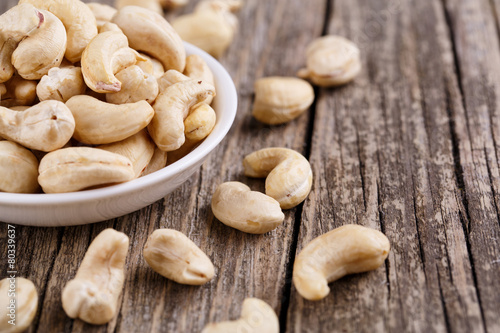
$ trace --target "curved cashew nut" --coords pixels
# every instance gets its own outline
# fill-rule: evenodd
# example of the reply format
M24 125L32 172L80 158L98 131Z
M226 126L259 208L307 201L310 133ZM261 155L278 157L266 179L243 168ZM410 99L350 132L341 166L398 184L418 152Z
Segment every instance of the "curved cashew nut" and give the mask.
M142 51L159 60L163 65L165 69L174 69L183 72L185 66L186 56L184 45L181 38L165 19L163 16L141 7L133 6L128 6L119 10L113 18L112 22L118 25L127 37L132 48L138 51Z
M44 101L23 111L14 111L0 106L0 136L12 141L16 142L27 148L48 152L62 147L70 140L75 128L75 120L70 110L62 103L58 101Z
M102 33L106 32L111 31L119 32L123 34L123 32L116 24L109 22L105 22L99 29L99 34Z
M158 80L164 75L165 71L164 67L160 61L145 54L141 53L139 54L147 60L148 61L139 63L138 66L145 72L149 74L151 74Z
M159 86L159 90L160 94L164 92L167 88L177 83L190 80L191 79L187 76L175 70L167 70L158 80Z
M121 141L99 146L97 148L125 156L131 161L134 169L135 178L139 177L151 160L155 150L155 146L145 129L132 136Z
M156 101L153 106L156 115L148 126L148 131L158 147L165 151L171 151L180 148L185 141L184 130L184 119L186 118L191 107L205 100L210 96L215 96L215 87L201 81L192 80L188 80L173 84L157 97Z
M66 28L68 42L65 56L70 62L74 63L80 61L82 53L88 44L97 34L97 26L95 16L87 5L79 0L20 0L19 3L29 3L40 9L47 10L52 13L60 19Z
M69 67L52 68L45 77L44 75L36 87L36 94L41 101L48 100L57 100L63 102L65 102L74 96L84 94L87 87L84 81L80 67L69 66Z
M101 28L105 23L109 23L114 15L116 14L117 10L114 8L108 5L94 2L85 4L89 7L93 14L96 19L96 22L99 32Z
M118 298L124 285L124 267L129 245L129 239L125 234L112 229L105 229L92 241L78 270L74 279L67 283L62 292L62 306L67 315L71 318L79 318L85 322L98 325L107 323L113 318L116 312Z
M15 193L35 193L39 188L37 179L38 177L38 161L33 153L29 150L16 143L8 141L0 141L0 173L3 177L0 177L0 191Z
M156 147L155 147L153 155L149 163L144 170L140 176L144 176L155 172L160 170L166 166L167 162L167 152L164 151Z
M96 36L88 45L82 55L81 64L82 71L85 81L89 88L96 92L101 93L117 92L121 90L121 82L116 78L114 74L130 66L135 64L138 60L145 61L137 52L128 47L128 41L126 36L122 33L115 31L107 31Z
M121 9L128 6L139 6L159 14L163 16L163 10L161 5L160 4L159 0L115 0L115 7L119 9Z
M13 7L0 16L0 82L5 82L11 78L15 71L14 67L12 64L12 54L20 42L25 38L29 36L39 29L45 20L45 16L37 9L31 5L27 4L22 4Z
M271 307L265 302L256 298L246 298L243 303L242 308L241 315L239 319L235 321L229 321L209 324L203 329L202 333L216 333L235 332L258 333L278 333L280 329L279 326L279 320L272 307Z
M194 54L186 57L186 64L184 74L185 75L192 79L201 80L214 86L215 88L215 83L213 74L211 70L207 64L201 56ZM206 102L207 104L211 104L213 98L209 98Z
M38 302L38 294L35 286L30 280L20 277L13 278L5 278L0 281L0 295L3 295L0 299L0 318L4 318L0 322L0 332L5 333L11 333L24 332L31 324L37 312ZM13 309L15 313L15 325L10 324L8 320ZM12 294L12 289L15 289L15 303L10 303L14 298L7 296Z
M255 100L252 113L256 119L266 124L280 124L288 122L296 118L306 111L310 107L314 100L314 91L311 85L306 81L298 78L286 77L267 77L255 81Z
M121 90L119 92L106 94L106 102L115 104L134 103L143 100L151 104L152 104L158 95L159 89L157 80L153 75L146 73L137 65L133 65L124 69L116 74L116 78L121 82L122 86Z
M120 183L134 179L135 175L132 163L129 159L121 155L96 148L84 147L71 147L60 149L47 154L40 160L38 181L45 193L64 193L82 190L96 186Z
M7 107L11 108L17 106L32 106L36 98L36 91L37 85L36 81L26 80L20 77L21 76L14 75L10 80L2 84L6 91L2 91L1 98L1 106Z
M170 229L158 229L150 235L145 245L143 252L144 258L154 271L167 278L182 284L197 285L201 285L206 283L212 279L215 273L213 264L206 254L193 242L185 235L178 231Z
M314 239L302 249L295 261L293 269L293 282L300 295L309 300L319 300L327 296L330 290L328 284L346 275L374 270L383 264L388 255L390 248L389 239L382 233L373 229L357 225L346 225L335 229Z
M251 153L245 157L243 163L246 176L259 178L266 177L266 194L277 200L280 204L282 209L289 209L295 207L305 199L311 190L312 184L312 172L310 164L304 156L293 150L285 148L267 148Z
M154 115L154 109L145 101L118 105L106 103L92 97L84 95L79 95L73 97L66 102L67 107L70 109L74 116L76 123L74 134L74 138L82 143L91 144L105 144L123 140L137 133L149 124Z
M214 216L223 223L229 226L244 232L255 234L262 234L277 228L284 220L284 215L280 207L278 202L274 199L262 193L255 191L251 191L249 187L242 183L238 182L227 182L219 185L216 190L212 198L211 206Z
M361 69L360 51L356 45L343 37L330 35L321 37L316 39L308 46L306 55L307 57L306 68L300 70L297 74L299 77L310 80L313 84L324 87L329 87L342 85L347 83L354 79L359 73Z

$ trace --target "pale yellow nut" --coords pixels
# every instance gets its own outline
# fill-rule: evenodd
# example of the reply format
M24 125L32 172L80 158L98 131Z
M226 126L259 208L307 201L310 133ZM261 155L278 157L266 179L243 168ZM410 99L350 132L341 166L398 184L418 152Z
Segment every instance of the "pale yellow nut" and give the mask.
M5 333L18 333L23 332L29 328L37 312L38 302L38 294L35 285L30 280L20 277L12 278L8 277L0 280L0 332Z
M211 6L198 10L190 14L182 15L176 18L172 22L172 26L184 41L188 42L202 49L217 58L220 58L225 51L229 46L234 38L237 27L237 19L227 8L221 7L213 9Z
M116 78L121 82L122 86L121 90L119 92L106 94L106 102L115 104L134 103L143 100L151 104L153 103L158 95L159 91L157 79L153 75L146 73L137 65L133 65L124 69L116 74Z
M75 120L71 112L64 103L57 101L43 101L36 105L29 108L24 111L14 111L4 107L0 107L0 136L12 141L16 142L27 148L48 152L62 147L70 140L75 128Z
M232 227L241 231L254 234L262 234L270 231L278 227L284 220L284 215L280 207L279 202L269 196L256 191L251 191L249 187L242 183L238 182L227 182L219 185L213 195L211 204L212 212L217 219L228 226Z
M117 11L118 10L108 5L94 2L85 4L89 7L93 14L96 19L96 23L99 31L103 25L110 22L112 18L116 13Z
M160 61L154 58L142 53L139 54L146 59L148 61L139 63L138 66L145 72L149 74L151 74L158 80L164 75L165 71L164 67Z
M44 10L40 10L44 17L44 19L40 27L27 38L22 41L15 50L12 55L12 63L20 76L27 80L38 80L52 68L57 67L61 64L66 50L67 40L66 32L63 24L56 16L49 12Z
M311 85L306 81L298 78L288 77L267 77L255 81L255 99L252 113L255 118L263 123L273 125L286 123L296 118L306 111L310 107L314 100L314 91Z
M37 9L31 5L27 4L21 4L13 7L0 16L0 82L6 82L13 76L15 69L12 63L12 55L19 43L27 37L33 34L39 29L45 20L45 16Z
M201 56L194 54L186 57L186 66L184 71L184 75L188 76L189 78L194 79L201 80L214 86L215 86L215 82L213 74L211 70L207 64ZM211 104L213 98L206 101L207 104Z
M68 101L71 97L84 94L87 87L84 81L80 67L70 66L69 67L53 68L44 76L42 78L36 87L36 94L41 101L48 100L57 100L63 102Z
M153 155L149 163L142 173L141 177L155 172L160 170L166 166L167 162L167 152L164 151L156 147L155 147Z
M142 101L118 105L106 103L89 96L79 95L71 98L66 104L73 114L76 122L74 134L74 138L82 143L91 144L105 144L120 141L129 137L137 133L147 126L151 121L154 115L154 110L146 101Z
M97 35L88 45L82 55L81 66L84 79L89 88L99 93L117 92L121 90L121 83L115 76L116 73L134 64L139 60L143 60L137 52L128 47L128 41L126 36L122 33L115 31L108 31Z
M105 33L103 32L113 31L123 33L123 32L116 24L109 22L105 22L99 29L99 33Z
M152 11L159 14L163 15L163 10L159 0L115 0L115 7L119 9L123 8L127 6L138 6Z
M382 233L373 229L357 225L346 225L335 229L314 239L304 247L295 260L293 271L293 282L299 294L309 300L320 300L327 296L330 290L327 284L349 274L365 272L376 269L382 265L387 257L390 249L389 239Z
M214 277L214 267L211 261L208 257L198 246L182 233L178 231L170 229L157 229L149 237L146 243L143 251L143 255L146 261L154 271L167 278L181 284L196 285L201 285L206 283Z
M207 8L217 8L217 7L234 12L240 10L243 5L243 1L241 0L202 0L196 5L195 10L196 11L204 10Z
M38 161L34 154L29 150L16 143L8 141L0 141L0 174L2 175L0 178L0 192L21 193L34 193L38 191L39 187L37 179L38 177Z
M96 148L84 147L71 147L57 150L45 155L40 162L38 181L45 193L62 193L78 191L97 186L114 184L128 181L134 179L135 175L132 163L129 159L121 155Z
M356 45L350 41L340 36L328 35L316 39L308 46L306 55L307 59L306 64L306 68L300 70L297 74L299 77L310 80L313 84L324 87L329 87L343 85L353 80L359 73L362 67L360 57L360 51Z
M125 262L128 251L129 243L129 239L124 233L111 229L105 229L92 241L78 270L75 277L67 283L62 292L62 306L67 315L71 318L78 318L90 324L101 325L110 321L116 315L118 298L123 288L125 271Z
M11 108L17 106L32 106L37 96L36 95L37 81L26 80L21 77L15 74L10 80L1 85L5 86L5 91L2 91L1 98L1 106L7 107Z
M201 81L192 80L188 80L173 84L167 88L157 98L153 106L155 113L152 121L148 126L148 131L158 147L165 151L171 151L180 148L185 141L184 129L184 120L192 107L200 102L206 101L207 97L215 95L215 87Z
M40 9L47 10L52 13L60 19L66 28L68 42L65 56L70 62L75 63L79 61L84 50L88 44L97 34L97 26L95 16L87 5L79 0L20 0L19 3L29 3Z
M146 130L145 129L124 140L104 145L97 146L97 148L125 156L131 161L134 169L135 178L139 177L152 159L155 149L155 145L150 138Z
M234 321L229 321L207 324L201 333L233 333L237 332L254 333L277 333L280 331L279 324L279 320L274 310L265 302L256 298L246 298L243 303L240 318Z
M187 76L175 70L168 70L158 79L159 89L159 94L163 93L166 89L176 83L177 83L190 80L191 79Z
M174 69L181 72L184 71L186 54L183 42L179 35L171 26L162 15L156 13L141 7L133 6L122 7L113 18L112 22L118 25L129 40L130 47L138 51L141 51L159 60L163 65L165 69Z
M312 172L311 167L306 158L299 153L293 150L285 148L265 148L247 155L244 159L243 163L245 176L261 178L266 177L266 194L275 199L279 202L282 209L289 209L294 207L301 203L308 195L312 186Z

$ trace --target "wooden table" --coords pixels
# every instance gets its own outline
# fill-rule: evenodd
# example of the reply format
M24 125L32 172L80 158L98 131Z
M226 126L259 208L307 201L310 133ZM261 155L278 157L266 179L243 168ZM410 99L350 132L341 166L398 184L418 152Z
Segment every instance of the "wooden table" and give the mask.
M39 292L39 310L29 332L199 332L208 322L237 319L245 297L259 297L271 305L279 315L282 332L500 332L500 47L499 42L500 0L335 0L247 0L239 13L240 28L235 40L221 61L231 74L239 92L238 116L230 133L204 166L178 190L152 205L130 215L97 224L64 228L17 227L18 274L33 280ZM266 235L249 235L230 228L215 220L210 209L211 195L219 183L232 180L243 181L256 190L264 190L264 181L245 178L241 162L245 154L271 145L296 149L310 159L314 175L313 190L302 206L286 211L284 224ZM316 101L307 114L284 126L265 126L252 118L253 84L257 78L274 75L294 76L305 60L305 47L313 38L326 34L340 34L356 42L362 50L363 71L354 83L338 89L316 89ZM294 257L312 238L349 222L382 230L393 244L386 265L373 272L347 277L330 284L331 292L323 301L313 302L300 298L291 282ZM61 307L61 289L74 275L92 238L109 226L129 235L131 243L126 265L126 281L119 303L119 313L108 325L94 326L67 317ZM202 287L175 284L152 271L141 256L147 236L158 228L173 228L186 234L208 254L216 268L216 278ZM0 225L0 244L6 244L7 226ZM1 12L14 5L16 0L1 1ZM191 11L196 0L186 8L166 16L170 17ZM6 275L7 261L0 261L0 278Z

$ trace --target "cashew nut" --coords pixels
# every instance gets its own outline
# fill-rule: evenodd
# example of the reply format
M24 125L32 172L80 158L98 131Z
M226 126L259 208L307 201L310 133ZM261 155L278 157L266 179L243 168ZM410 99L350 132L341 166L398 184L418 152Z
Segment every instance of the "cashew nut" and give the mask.
M349 274L366 272L377 268L382 265L388 255L390 248L390 242L384 234L376 230L358 225L351 224L337 228L316 238L306 245L296 258L293 269L293 282L300 295L309 300L319 300L327 296L330 290L327 284Z
M1 106L7 107L11 108L17 106L32 106L36 98L37 81L26 80L20 77L21 76L14 75L10 80L1 85L5 86L5 91L2 91L1 98Z
M243 5L243 1L241 0L201 0L196 6L195 10L201 10L207 7L214 6L223 6L232 12L236 12L236 11L240 10Z
M110 93L106 95L106 102L115 104L134 103L143 100L151 104L152 104L158 95L159 90L157 80L153 75L146 73L137 65L133 65L124 69L116 74L116 78L121 82L122 86L121 91L114 93Z
M16 277L14 278L5 278L0 281L0 304L0 332L5 333L17 333L24 332L31 324L36 314L38 305L38 294L35 286L30 280L20 277ZM9 323L11 313L15 315L15 326ZM15 298L10 296L14 293L13 290L15 290Z
M277 333L280 331L279 324L279 320L274 310L265 302L256 298L246 298L242 305L241 317L235 321L229 321L209 324L203 329L202 333L231 333L235 332L256 333Z
M97 148L122 155L128 158L132 163L134 170L135 178L139 177L150 161L155 151L155 146L145 129L132 136L121 141L99 146Z
M80 67L71 66L69 67L52 68L45 77L44 75L36 87L36 93L41 101L48 100L57 100L63 102L67 101L74 96L84 94L87 87L84 81Z
M159 0L115 0L115 7L119 9L121 9L128 6L139 6L159 14L163 15L163 10L161 5L160 4Z
M94 15L95 19L96 17L96 22L98 30L100 30L102 26L106 23L109 23L114 15L116 14L117 10L109 5L93 2L92 3L88 3L86 4L90 9Z
M190 80L191 79L187 76L175 70L168 70L158 79L159 87L159 94L163 93L166 89L176 83L177 83Z
M11 78L15 71L14 67L12 64L12 54L20 42L37 31L41 27L46 17L37 9L31 5L27 4L22 4L13 7L9 10L0 16L0 82L5 82Z
M284 215L280 207L279 202L269 196L256 191L251 191L249 187L242 183L238 182L226 182L218 186L212 198L211 206L214 216L223 223L229 226L244 232L255 234L262 234L277 228L284 220Z
M215 88L211 85L203 82L190 79L190 80L179 82L170 86L158 96L153 106L156 115L148 126L148 131L158 147L165 151L171 151L180 148L185 141L184 130L184 119L186 118L191 107L205 100L210 96L215 96Z
M168 10L176 9L184 6L187 5L188 1L189 0L159 0L162 7Z
M198 246L182 233L178 231L170 229L158 229L150 235L144 248L143 253L145 259L152 269L161 275L178 283L193 285L200 285L204 284L212 279L214 275L214 266L208 257Z
M169 164L173 163L184 157L196 147L198 143L207 137L212 131L215 125L216 119L216 112L208 104L204 102L194 106L189 114L184 121L185 128L184 132L186 140L184 144L178 149L169 153Z
M16 143L8 141L0 141L0 173L3 177L0 177L0 191L14 193L35 193L39 188L37 179L38 177L38 161L34 154L29 150Z
M95 16L87 5L79 0L20 0L19 3L29 3L37 8L49 11L59 18L65 26L67 34L67 46L65 56L71 63L79 62L83 51L91 40L97 35L97 26Z
M160 170L166 166L167 162L167 152L164 151L156 147L155 147L153 155L149 163L140 176L144 176L155 172Z
M141 7L133 6L128 6L119 10L113 18L112 22L118 25L127 37L132 48L138 51L142 51L159 60L163 65L165 69L174 69L182 72L185 66L186 56L185 49L182 40L174 29L170 25L163 16Z
M300 70L297 74L299 77L310 80L313 84L324 87L329 87L343 85L353 80L359 73L361 69L360 51L356 45L343 37L330 35L317 38L308 46L306 55L307 57L306 68Z
M12 141L16 142L28 148L48 152L62 147L68 142L73 134L75 127L75 120L70 110L62 103L58 101L44 101L23 111L14 111L0 106L0 136Z
M308 195L312 186L312 172L310 164L305 157L293 150L285 148L267 148L251 153L245 157L243 163L246 176L260 178L266 177L266 194L275 199L279 202L282 209L289 209L294 207L301 203Z
M119 32L123 34L123 32L116 24L109 22L105 22L99 29L99 34L102 33L106 32L111 31Z
M137 65L146 73L151 74L158 80L164 75L165 71L164 67L160 61L145 54L141 53L139 54L147 60L146 62L141 62Z
M224 2L209 1L202 2L198 5L193 13L180 16L172 21L172 26L178 33L182 39L197 46L217 58L221 57L232 41L236 32L238 24L237 18L230 11L230 6Z
M96 92L101 93L117 92L121 90L121 82L116 78L114 74L134 64L139 60L146 61L135 51L128 47L128 41L126 36L122 33L115 31L108 31L97 35L88 45L82 55L81 63L83 76L88 87Z
M78 270L74 279L67 283L62 292L62 306L67 315L71 318L79 318L85 322L98 325L108 323L114 316L117 309L117 301L123 287L124 281L124 267L129 245L129 238L123 233L108 228L103 231L92 241Z
M252 113L255 118L263 123L272 125L286 123L296 118L306 111L310 107L314 100L314 91L311 85L306 81L298 78L286 77L267 77L255 81L255 100Z
M129 137L135 134L147 126L150 122L154 115L154 109L145 101L118 105L106 103L92 97L84 95L73 96L66 104L73 114L76 122L74 134L74 138L82 143L91 144L105 144L120 141Z
M201 80L214 86L215 86L214 76L211 70L207 64L201 56L194 54L186 57L186 66L184 72L185 75L192 79ZM206 101L207 104L211 104L213 98Z

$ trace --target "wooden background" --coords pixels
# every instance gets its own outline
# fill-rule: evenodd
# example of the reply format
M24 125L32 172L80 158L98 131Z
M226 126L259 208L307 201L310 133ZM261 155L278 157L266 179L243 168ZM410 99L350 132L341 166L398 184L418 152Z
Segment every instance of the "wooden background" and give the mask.
M247 0L239 15L240 32L221 61L231 74L239 91L238 115L231 132L199 172L174 193L136 213L102 223L70 228L17 227L18 267L20 275L33 280L39 292L39 311L28 332L198 332L209 322L238 318L245 297L258 297L269 303L279 315L282 332L500 332L500 166L500 55L499 38L500 0ZM244 178L241 162L246 153L272 145L294 148L310 159L314 174L313 190L303 205L286 212L285 224L265 235L248 235L230 228L215 220L210 209L211 195L219 183L239 179L257 190L264 190L264 181ZM252 119L253 82L259 77L274 75L294 76L305 60L305 47L313 38L326 34L339 34L356 42L362 50L363 71L354 83L339 89L316 89L316 101L310 111L288 125L269 127ZM309 302L299 296L290 281L295 254L314 237L349 222L383 230L393 245L385 266L369 273L348 277L331 284L331 292L323 301ZM94 326L67 317L61 307L61 289L73 277L92 238L109 226L128 234L132 242L126 264L126 283L119 301L119 313L108 325ZM216 278L202 287L178 285L153 272L142 258L142 249L149 234L155 229L167 227L182 231L204 250L216 266ZM188 7L166 15L170 17L191 11L197 1L193 0ZM0 243L6 245L7 225L0 224ZM15 4L15 0L1 0L1 13ZM0 260L0 279L7 273L7 260Z

